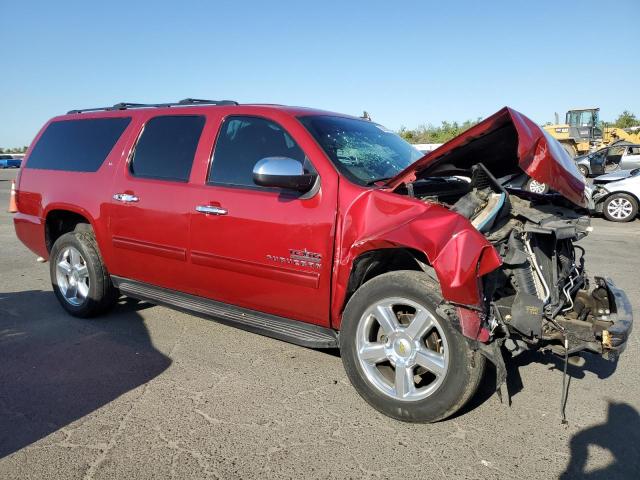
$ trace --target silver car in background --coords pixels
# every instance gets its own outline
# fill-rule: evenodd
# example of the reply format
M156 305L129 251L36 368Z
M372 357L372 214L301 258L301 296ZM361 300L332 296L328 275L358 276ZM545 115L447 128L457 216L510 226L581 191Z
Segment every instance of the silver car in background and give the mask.
M575 158L576 163L581 172L585 177L601 175L610 172L620 170L631 170L636 168L640 168L640 145L634 144L630 144L625 142L602 148L596 151Z
M616 222L628 222L633 220L638 214L638 208L640 201L640 168L636 168L632 170L620 170L597 177L594 181L594 187L592 198L594 205L595 211L604 215L608 220Z

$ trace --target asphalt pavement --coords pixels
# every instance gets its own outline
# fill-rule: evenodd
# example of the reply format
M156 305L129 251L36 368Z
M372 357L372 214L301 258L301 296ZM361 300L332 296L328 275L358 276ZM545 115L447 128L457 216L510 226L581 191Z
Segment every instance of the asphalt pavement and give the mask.
M164 308L123 300L111 314L94 320L78 320L64 313L51 291L47 264L42 264L16 239L10 214L5 213L13 170L0 170L0 479L70 479L327 478L417 479L464 478L541 479L564 478L640 479L640 352L637 327L621 360L617 364L589 355L584 368L569 367L570 387L567 409L568 425L561 425L559 410L562 380L562 362L549 355L525 354L508 363L511 407L492 394L492 371L471 404L454 418L436 424L412 425L392 420L371 409L350 386L337 353L306 349ZM587 249L587 266L590 274L606 274L627 291L636 312L640 312L640 220L618 225L594 218L594 232L580 243Z

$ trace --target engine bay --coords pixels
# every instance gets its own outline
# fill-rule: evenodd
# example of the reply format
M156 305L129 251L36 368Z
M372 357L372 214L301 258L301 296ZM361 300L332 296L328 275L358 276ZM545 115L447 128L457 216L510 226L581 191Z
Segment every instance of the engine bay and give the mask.
M584 249L575 243L586 236L591 229L589 215L557 194L533 194L521 188L528 178L524 173L512 175L496 179L482 163L477 163L467 172L455 172L461 175L424 177L396 191L426 202L439 204L467 218L497 250L503 262L502 267L483 277L485 319L494 339L499 339L512 354L516 355L527 349L543 349L561 355L587 350L606 355L606 331L613 323L610 298L606 288L599 279L593 289L585 270Z

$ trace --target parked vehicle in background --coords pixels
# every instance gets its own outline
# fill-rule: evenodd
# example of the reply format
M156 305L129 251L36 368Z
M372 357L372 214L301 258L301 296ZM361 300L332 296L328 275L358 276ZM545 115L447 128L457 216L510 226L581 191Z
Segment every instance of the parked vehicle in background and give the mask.
M599 108L572 109L566 113L565 124L559 124L556 113L556 123L544 126L545 131L558 140L569 154L574 157L578 154L583 155L606 146L612 146L622 141L626 143L640 143L640 134L637 127L625 128L612 127L599 120Z
M519 189L538 195L544 195L550 192L549 186L532 178L525 174L521 174L500 179L506 188Z
M586 209L591 198L583 176L559 144L527 117L506 107L425 156L397 135L374 122L335 113L296 107L187 99L170 105L119 104L108 108L71 111L48 122L35 139L17 182L15 226L19 239L37 255L49 260L52 288L63 308L77 317L97 316L112 306L120 294L189 311L272 337L316 348L340 348L345 371L357 391L371 406L396 419L415 422L436 421L452 415L472 397L482 378L486 360L495 364L499 386L507 376L503 355L538 349L566 357L586 350L614 361L625 348L632 323L630 303L608 277L587 277L584 250L574 244L590 232ZM520 174L554 189L554 195L536 195L504 184Z
M615 145L603 148L589 154L580 156L575 159L577 165L581 172L586 177L601 175L616 170L628 170L640 167L640 145L636 144L620 143L615 144Z
M640 167L632 170L622 170L600 176L594 180L594 188L593 199L595 206L595 211L604 215L608 220L616 222L628 222L633 220L637 216L640 202Z
M16 158L15 156L7 154L0 154L0 168L20 168L22 161L21 157Z
M429 144L413 144L413 147L420 151L421 153L426 154L438 148L443 144L439 143L431 143Z

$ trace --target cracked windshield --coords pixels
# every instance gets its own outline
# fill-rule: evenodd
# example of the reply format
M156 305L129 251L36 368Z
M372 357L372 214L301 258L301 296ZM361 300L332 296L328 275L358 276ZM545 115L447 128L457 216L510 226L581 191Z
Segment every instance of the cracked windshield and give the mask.
M351 180L360 184L370 184L392 177L424 155L397 135L378 124L368 121L341 117L325 116L310 116L299 118L301 122L314 137L341 173L345 175Z

